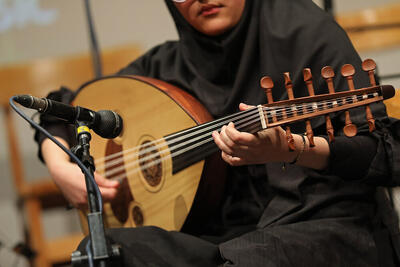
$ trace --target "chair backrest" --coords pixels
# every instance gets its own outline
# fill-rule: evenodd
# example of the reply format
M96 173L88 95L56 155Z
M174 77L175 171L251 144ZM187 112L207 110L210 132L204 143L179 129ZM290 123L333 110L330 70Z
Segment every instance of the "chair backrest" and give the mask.
M400 2L387 5L365 9L354 12L340 14L335 18L348 34L354 45L359 52L392 47L400 44Z
M20 64L12 66L0 67L0 80L2 80L0 94L0 104L4 105L12 95L19 94L33 94L39 96L43 96L49 92L63 85L73 89L77 88L82 84L87 81L94 78L91 57L87 54L83 54L56 58L46 58L37 60L24 64ZM103 65L103 73L106 75L114 73L132 61L140 55L140 49L136 46L125 46L117 48L109 49L103 51L101 57Z

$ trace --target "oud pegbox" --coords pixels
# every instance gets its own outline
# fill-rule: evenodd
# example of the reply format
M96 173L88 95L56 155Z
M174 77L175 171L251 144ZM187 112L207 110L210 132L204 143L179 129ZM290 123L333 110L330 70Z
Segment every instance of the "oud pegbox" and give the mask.
M261 78L260 83L267 96L268 104L263 105L263 113L267 127L281 126L285 128L287 137L288 145L291 151L295 150L293 136L291 131L290 124L299 121L305 121L306 127L306 134L311 147L315 145L314 140L314 135L310 120L311 119L318 116L324 116L326 124L326 131L330 142L334 142L335 138L333 125L331 119L330 114L337 112L344 112L345 116L345 125L343 131L346 136L351 137L357 135L357 126L351 121L349 109L364 106L366 111L366 119L371 133L375 128L375 122L369 104L381 101L385 99L390 98L394 95L394 87L389 85L377 86L375 80L375 76L376 63L371 59L367 59L362 64L362 68L368 75L370 82L370 86L362 88L356 89L353 78L356 73L355 68L350 64L343 65L340 71L341 75L347 80L348 90L336 92L333 80L336 75L332 67L328 66L321 69L321 77L324 78L328 88L328 93L317 95L316 96L313 83L313 76L309 68L303 69L303 78L308 91L309 96L305 97L295 98L292 81L288 72L283 74L284 82L288 96L288 100L274 102L272 95L274 84L272 80L268 75Z

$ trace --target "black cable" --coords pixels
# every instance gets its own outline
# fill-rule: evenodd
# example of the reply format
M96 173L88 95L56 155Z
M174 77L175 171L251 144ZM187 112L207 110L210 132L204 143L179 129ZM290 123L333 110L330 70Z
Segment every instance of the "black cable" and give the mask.
M333 2L332 0L324 0L324 10L329 13L329 14L334 15Z
M98 202L99 212L102 213L103 211L103 203L101 194L97 184L94 178L91 173L76 155L75 155L64 146L47 131L21 111L14 103L14 98L17 96L12 96L9 101L10 106L24 119L34 128L42 132L48 138L51 140L72 158L72 159L81 169L87 177L89 177L88 181L90 182L95 190ZM90 240L86 248L88 257L89 267L95 266L93 264L93 259L91 255L90 246L89 248Z
M96 195L97 197L99 208L99 212L102 213L103 205L102 197L99 189L97 183L96 183L94 178L90 172L77 156L74 154L64 146L47 131L38 124L35 122L19 109L14 103L14 98L17 96L14 96L10 98L9 103L10 105L17 113L19 115L24 119L34 128L40 131L41 132L58 146L66 153L70 156L75 163L79 166L84 174L88 177L89 177L89 181L92 185L95 190Z

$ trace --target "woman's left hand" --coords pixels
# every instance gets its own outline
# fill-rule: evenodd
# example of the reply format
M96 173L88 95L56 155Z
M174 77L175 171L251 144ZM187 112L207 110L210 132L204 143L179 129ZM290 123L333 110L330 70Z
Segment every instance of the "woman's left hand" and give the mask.
M261 164L269 162L288 162L293 160L296 156L297 152L290 152L289 150L285 131L280 127L276 127L264 130L255 134L238 131L232 122L225 126L224 125L219 133L217 131L213 132L213 137L215 142L222 152L222 158L228 163L233 166L253 164ZM244 104L239 105L240 110L245 110L252 107Z

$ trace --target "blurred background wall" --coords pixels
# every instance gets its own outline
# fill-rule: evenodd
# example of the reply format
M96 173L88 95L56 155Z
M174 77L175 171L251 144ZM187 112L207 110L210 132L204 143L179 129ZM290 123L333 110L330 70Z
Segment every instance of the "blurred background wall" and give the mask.
M0 0L0 68L17 65L43 58L62 57L89 52L89 41L83 0ZM97 0L91 1L93 18L100 48L104 49L131 44L137 45L143 51L157 44L169 39L176 39L177 35L172 21L162 0L145 1L141 0ZM5 134L3 128L0 132L0 243L0 266L27 266L26 260L12 252L10 248L18 242L23 240L23 218L16 208L16 196L11 174ZM47 175L47 171L38 160L36 154L36 149L32 136L32 130L22 120L15 118L18 125L20 143L23 148L23 165L29 170L28 179L39 176ZM388 75L394 73L400 73L400 44L383 49L361 52L361 58L374 58L379 66L381 75ZM46 235L51 236L56 236L66 232L79 229L79 223L73 210L66 212L62 209L44 216ZM365 8L399 2L399 0L335 0L334 8L336 15ZM400 89L400 81L397 77L383 81ZM4 115L0 113L0 125L4 125ZM314 0L317 4L321 5L322 1ZM55 88L45 88L50 90Z

